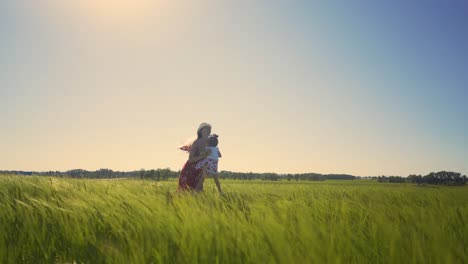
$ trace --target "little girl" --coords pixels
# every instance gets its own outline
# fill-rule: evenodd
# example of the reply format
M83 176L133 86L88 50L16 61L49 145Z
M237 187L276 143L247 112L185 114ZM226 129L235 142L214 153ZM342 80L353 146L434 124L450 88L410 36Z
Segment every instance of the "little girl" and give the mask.
M213 177L219 192L222 194L221 186L218 177L218 159L222 157L222 156L217 146L218 144L218 135L214 134L208 137L208 145L205 150L211 152L206 158L196 164L195 168L198 169L202 168L205 172L200 180L199 184L203 184L204 179L208 175Z

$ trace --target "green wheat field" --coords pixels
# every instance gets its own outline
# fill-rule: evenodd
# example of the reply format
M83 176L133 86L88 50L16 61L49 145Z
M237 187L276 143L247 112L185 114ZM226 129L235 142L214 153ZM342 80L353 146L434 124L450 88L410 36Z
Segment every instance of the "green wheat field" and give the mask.
M0 176L0 263L468 263L468 187L420 186L409 184L378 183L368 180L307 182L285 181L222 181L225 195L219 196L212 179L206 181L204 194L175 194L177 182L128 179L98 180L38 177Z

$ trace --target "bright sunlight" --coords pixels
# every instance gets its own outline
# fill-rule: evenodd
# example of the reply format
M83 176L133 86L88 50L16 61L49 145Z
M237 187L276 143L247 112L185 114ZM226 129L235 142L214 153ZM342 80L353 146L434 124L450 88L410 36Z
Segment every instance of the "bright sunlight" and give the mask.
M100 23L104 23L107 25L114 25L119 26L130 25L152 18L160 16L167 11L166 7L169 2L168 0L91 0L69 1L62 1L52 0L55 6L63 8L82 18L86 18L89 22Z

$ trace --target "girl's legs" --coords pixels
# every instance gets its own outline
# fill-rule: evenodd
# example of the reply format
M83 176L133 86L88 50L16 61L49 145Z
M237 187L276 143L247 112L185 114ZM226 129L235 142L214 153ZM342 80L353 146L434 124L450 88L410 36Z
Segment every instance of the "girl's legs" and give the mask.
M220 183L218 178L218 174L216 173L212 175L214 176L213 177L218 190L220 194L223 194Z

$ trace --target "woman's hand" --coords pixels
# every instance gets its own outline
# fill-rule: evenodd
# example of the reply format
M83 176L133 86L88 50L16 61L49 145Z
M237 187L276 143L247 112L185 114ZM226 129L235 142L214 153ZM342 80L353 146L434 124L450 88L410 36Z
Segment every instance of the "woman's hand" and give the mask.
M200 153L200 154L196 156L195 157L192 153L191 156L189 158L189 162L197 162L203 159L204 159L210 155L211 151L212 150L206 150L201 152Z
M209 156L211 152L211 150L209 149L204 149L204 145L202 145L199 141L195 141L192 145L189 156L189 162L197 162Z
M208 157L211 153L211 149L206 149L208 150L204 150L200 155L201 156Z

